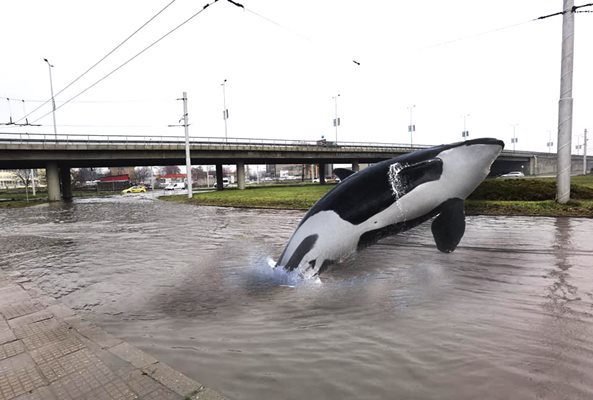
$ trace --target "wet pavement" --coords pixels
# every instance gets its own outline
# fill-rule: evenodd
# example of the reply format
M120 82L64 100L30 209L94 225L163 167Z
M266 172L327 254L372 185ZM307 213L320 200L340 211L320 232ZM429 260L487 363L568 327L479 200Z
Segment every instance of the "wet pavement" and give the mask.
M17 273L8 278L4 272L0 275L0 400L93 400L97 399L114 400L177 400L186 399L223 400L222 396L180 373L146 353L105 332L96 326L80 318L70 309L54 299L45 295L28 279Z

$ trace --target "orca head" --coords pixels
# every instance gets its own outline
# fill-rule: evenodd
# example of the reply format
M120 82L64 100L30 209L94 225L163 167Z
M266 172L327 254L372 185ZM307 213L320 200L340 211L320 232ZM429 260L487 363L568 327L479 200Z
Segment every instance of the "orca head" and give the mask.
M484 179L488 176L492 164L504 148L504 142L497 139L489 138L480 138L456 143L444 146L437 156L443 163L443 167L441 179L447 186L451 194L449 198L457 198L464 199L471 194Z

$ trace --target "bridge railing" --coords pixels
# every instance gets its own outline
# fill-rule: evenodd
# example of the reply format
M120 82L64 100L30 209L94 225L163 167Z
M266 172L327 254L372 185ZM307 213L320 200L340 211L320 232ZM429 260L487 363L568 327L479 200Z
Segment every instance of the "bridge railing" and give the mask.
M185 141L185 136L154 136L126 135L111 135L57 134L25 133L14 133L0 132L0 142L14 144L40 144L49 145L88 144L107 144L120 145L124 144L149 146L176 145L183 145ZM405 144L368 142L335 142L324 140L303 140L281 139L251 138L194 137L190 137L190 143L193 145L197 144L222 146L229 145L266 145L289 146L298 146L349 147L372 147L399 148L409 150L410 146ZM430 146L424 145L414 145L414 148L424 148Z

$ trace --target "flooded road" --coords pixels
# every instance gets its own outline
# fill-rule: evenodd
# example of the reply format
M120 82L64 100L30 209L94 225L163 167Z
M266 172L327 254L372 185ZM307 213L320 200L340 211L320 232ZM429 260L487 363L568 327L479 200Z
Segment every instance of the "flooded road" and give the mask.
M499 217L468 217L465 237L454 254L437 252L427 224L379 243L326 273L320 282L299 282L269 268L270 259L276 259L302 216L302 212L199 207L160 202L143 195L81 200L69 205L55 205L0 211L0 267L5 271L20 271L46 291L111 333L143 349L191 377L233 399L477 399L593 399L593 219Z

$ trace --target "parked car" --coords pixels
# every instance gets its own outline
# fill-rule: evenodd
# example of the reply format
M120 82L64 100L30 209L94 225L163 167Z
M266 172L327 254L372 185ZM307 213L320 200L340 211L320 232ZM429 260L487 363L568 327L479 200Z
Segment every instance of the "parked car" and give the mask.
M185 189L186 187L186 186L184 182L175 182L177 183L172 183L166 186L165 186L164 190L168 190Z
M511 171L513 172L509 172L500 176L502 178L519 178L524 177L524 173L520 171Z
M142 193L147 191L145 187L143 186L133 186L126 189L122 190L122 194L133 193Z

